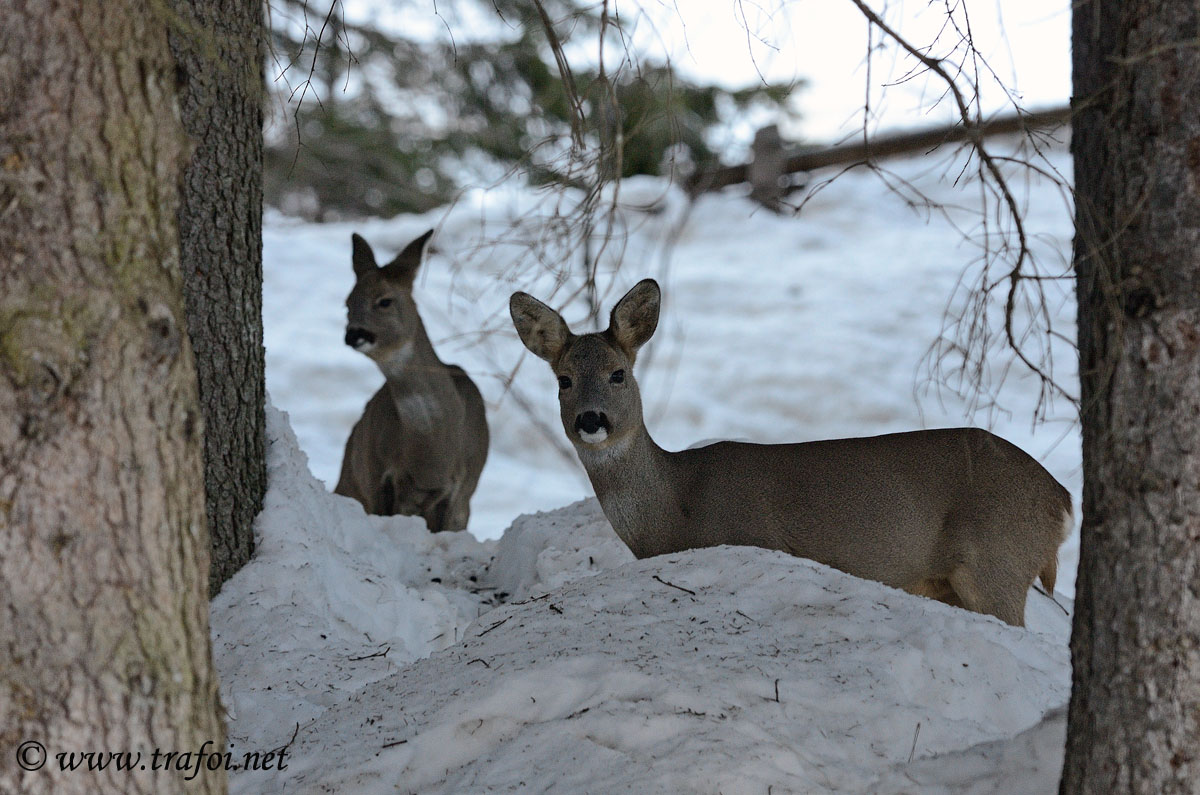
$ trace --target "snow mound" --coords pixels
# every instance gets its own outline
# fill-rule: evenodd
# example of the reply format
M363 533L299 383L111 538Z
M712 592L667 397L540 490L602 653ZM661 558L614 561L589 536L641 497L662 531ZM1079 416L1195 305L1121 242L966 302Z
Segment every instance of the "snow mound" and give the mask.
M1070 669L1066 646L1067 618L1060 612L1032 633L776 552L750 548L719 547L640 561L589 577L523 603L503 606L481 617L462 642L370 684L299 733L288 770L258 784L260 792L503 792L532 787L545 791L763 793L769 786L784 791L864 792L881 773L1012 736L1032 726L1068 697ZM542 519L565 525L566 511Z
M480 542L467 533L430 534L421 518L367 516L356 501L330 494L311 474L284 413L267 404L268 490L255 527L256 551L252 560L227 582L212 603L211 621L214 658L221 677L221 695L227 714L230 739L266 749L284 744L296 729L370 682L413 660L460 640L467 625L489 606L489 591L478 585L490 561L496 542Z
M545 593L566 583L634 560L634 556L613 530L596 499L590 498L551 512L543 512L519 516L499 540L489 580L500 592L507 593L514 602Z
M500 541L479 542L467 533L431 535L419 519L368 517L354 501L331 495L311 476L284 414L267 407L269 491L256 527L256 557L213 600L212 633L231 743L239 751L288 747L285 770L230 773L232 793L506 792L530 787L561 792L923 792L1001 792L1016 780L1022 792L1052 791L1061 765L1062 717L1038 721L1067 700L1070 678L1068 609L1031 591L1026 631L770 550L719 547L633 562L593 499L517 520ZM525 601L494 607L508 593Z
M1051 711L1041 722L1011 740L988 743L960 752L918 761L894 770L869 787L869 791L878 795L918 794L923 795L1009 795L1013 793L1057 793L1061 774L1066 736L1067 708L1063 707Z

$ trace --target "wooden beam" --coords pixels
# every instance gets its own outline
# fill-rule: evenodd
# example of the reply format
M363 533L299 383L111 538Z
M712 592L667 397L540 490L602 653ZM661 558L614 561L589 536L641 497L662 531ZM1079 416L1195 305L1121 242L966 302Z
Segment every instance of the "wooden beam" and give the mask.
M1070 107L1060 107L1042 111L1004 115L970 127L959 124L918 131L885 135L834 146L814 149L788 157L784 173L811 171L832 166L854 164L924 150L931 150L943 144L962 142L995 135L1018 133L1034 129L1055 127L1068 123L1071 114ZM748 181L749 164L743 164L701 171L691 176L684 185L691 196Z

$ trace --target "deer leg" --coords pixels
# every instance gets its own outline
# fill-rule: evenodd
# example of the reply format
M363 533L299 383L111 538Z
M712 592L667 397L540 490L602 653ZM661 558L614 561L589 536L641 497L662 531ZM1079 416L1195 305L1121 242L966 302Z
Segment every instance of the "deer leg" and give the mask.
M469 507L469 498L464 499L457 499L453 501L449 521L450 525L449 529L453 531L460 531L465 530L468 524L470 510Z
M387 516L394 515L396 511L395 506L395 485L391 475L384 477L376 490L374 503L368 511L372 514Z
M449 498L442 498L436 502L424 512L424 516L428 529L432 532L442 532L453 528L449 527L450 512L449 508L450 504Z
M963 607L974 612L991 615L1011 625L1024 627L1024 603L1028 584L1022 588L1016 578L994 569L983 572L979 575L966 565L959 565L949 576L950 585L961 601Z

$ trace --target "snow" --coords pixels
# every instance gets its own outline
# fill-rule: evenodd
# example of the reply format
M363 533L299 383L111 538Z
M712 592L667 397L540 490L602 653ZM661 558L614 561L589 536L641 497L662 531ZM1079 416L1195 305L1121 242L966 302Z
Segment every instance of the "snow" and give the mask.
M242 751L287 747L286 769L232 773L232 793L565 791L620 792L904 791L913 782L947 791L999 792L1018 779L1040 785L1021 792L1051 791L1062 758L1041 737L1062 738L1061 721L1038 725L1048 711L1065 703L1069 690L1069 610L1031 590L1025 630L867 581L804 560L756 548L719 547L633 562L593 499L519 519L500 541L479 541L466 533L432 535L413 517L369 517L350 499L331 495L311 476L284 414L268 407L270 490L256 526L258 552L212 602L212 634L231 744Z
M1011 740L1000 740L982 744L966 750L918 761L893 769L872 784L871 791L883 795L918 792L924 795L1007 795L1011 793L1057 793L1063 762L1063 749L1066 739L1066 707L1052 711L1039 723Z
M634 556L609 526L596 499L586 499L553 512L519 516L498 543L489 581L499 590L508 594L513 601L524 600L561 586L583 573L613 568L634 560Z
M420 518L367 516L357 502L329 494L308 472L307 464L283 415L268 406L268 492L255 528L257 546L253 559L230 580L212 602L213 651L224 684L223 701L234 738L273 738L280 728L306 723L387 672L394 662L410 662L456 642L493 597L477 580L486 570L496 542L479 542L466 533L430 534ZM386 656L369 657L386 649Z
M868 792L878 769L955 750L1026 729L1067 696L1068 663L1053 641L939 605L933 605L777 552L727 546L633 563L551 592L545 598L498 608L473 626L464 642L367 687L350 703L330 709L297 744L290 786L335 792L512 792L525 785L542 791L762 793L770 786L786 791ZM363 708L382 715L364 726ZM1063 640L1061 619L1046 628ZM324 762L331 755L343 763L332 768Z
M309 226L270 215L265 228L265 304L269 392L281 411L268 407L270 489L256 527L257 553L212 602L212 636L230 742L237 752L287 747L287 769L232 773L233 793L400 792L1052 792L1061 767L1075 537L1064 549L1056 602L1032 589L1024 630L772 551L724 547L636 561L605 520L559 427L553 377L543 363L525 355L507 319L507 296L520 288L560 306L577 281L538 275L529 258L547 209L544 196L499 190L472 194L442 213L349 225ZM661 327L637 363L650 431L669 450L716 438L791 441L974 422L988 426L1035 455L1078 496L1079 440L1066 405L1050 406L1055 423L1031 425L1037 382L1014 374L1001 396L1008 413L916 390L917 363L936 333L959 273L974 254L945 219L923 217L871 175L850 173L811 200L797 219L772 216L734 195L707 196L690 208L676 191L652 179L623 186L624 265L603 259L603 308L647 274L661 280L666 301ZM350 288L349 235L359 230L384 257L433 225L437 250L418 276L417 301L442 358L466 365L487 399L492 446L467 533L431 535L418 518L366 516L356 502L329 494L349 428L382 378L367 359L343 345L343 298ZM1054 185L1031 181L1022 196L1042 256L1065 257L1071 240L1069 213ZM889 167L937 199L966 203L938 166L904 160ZM1072 336L1073 306L1066 296L1054 304L1061 334ZM587 326L581 301L564 307L574 328ZM1070 349L1057 352L1063 381L1074 382ZM950 220L966 226L970 208L950 211Z

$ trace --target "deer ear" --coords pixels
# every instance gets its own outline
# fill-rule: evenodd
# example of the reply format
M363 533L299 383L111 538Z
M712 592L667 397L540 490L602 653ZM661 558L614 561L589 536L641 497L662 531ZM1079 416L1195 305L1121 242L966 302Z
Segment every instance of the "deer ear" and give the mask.
M426 247L435 230L431 229L408 244L384 269L387 277L400 282L406 287L411 289L417 271L421 264Z
M608 333L632 356L650 339L656 329L659 317L661 298L661 292L656 280L646 278L634 286L614 307L611 313Z
M510 297L510 313L515 327L524 345L534 354L552 364L557 358L572 335L563 319L555 310L524 292L517 292Z
M355 232L352 236L352 262L355 275L360 277L366 273L376 270L377 266L373 251L367 241Z

